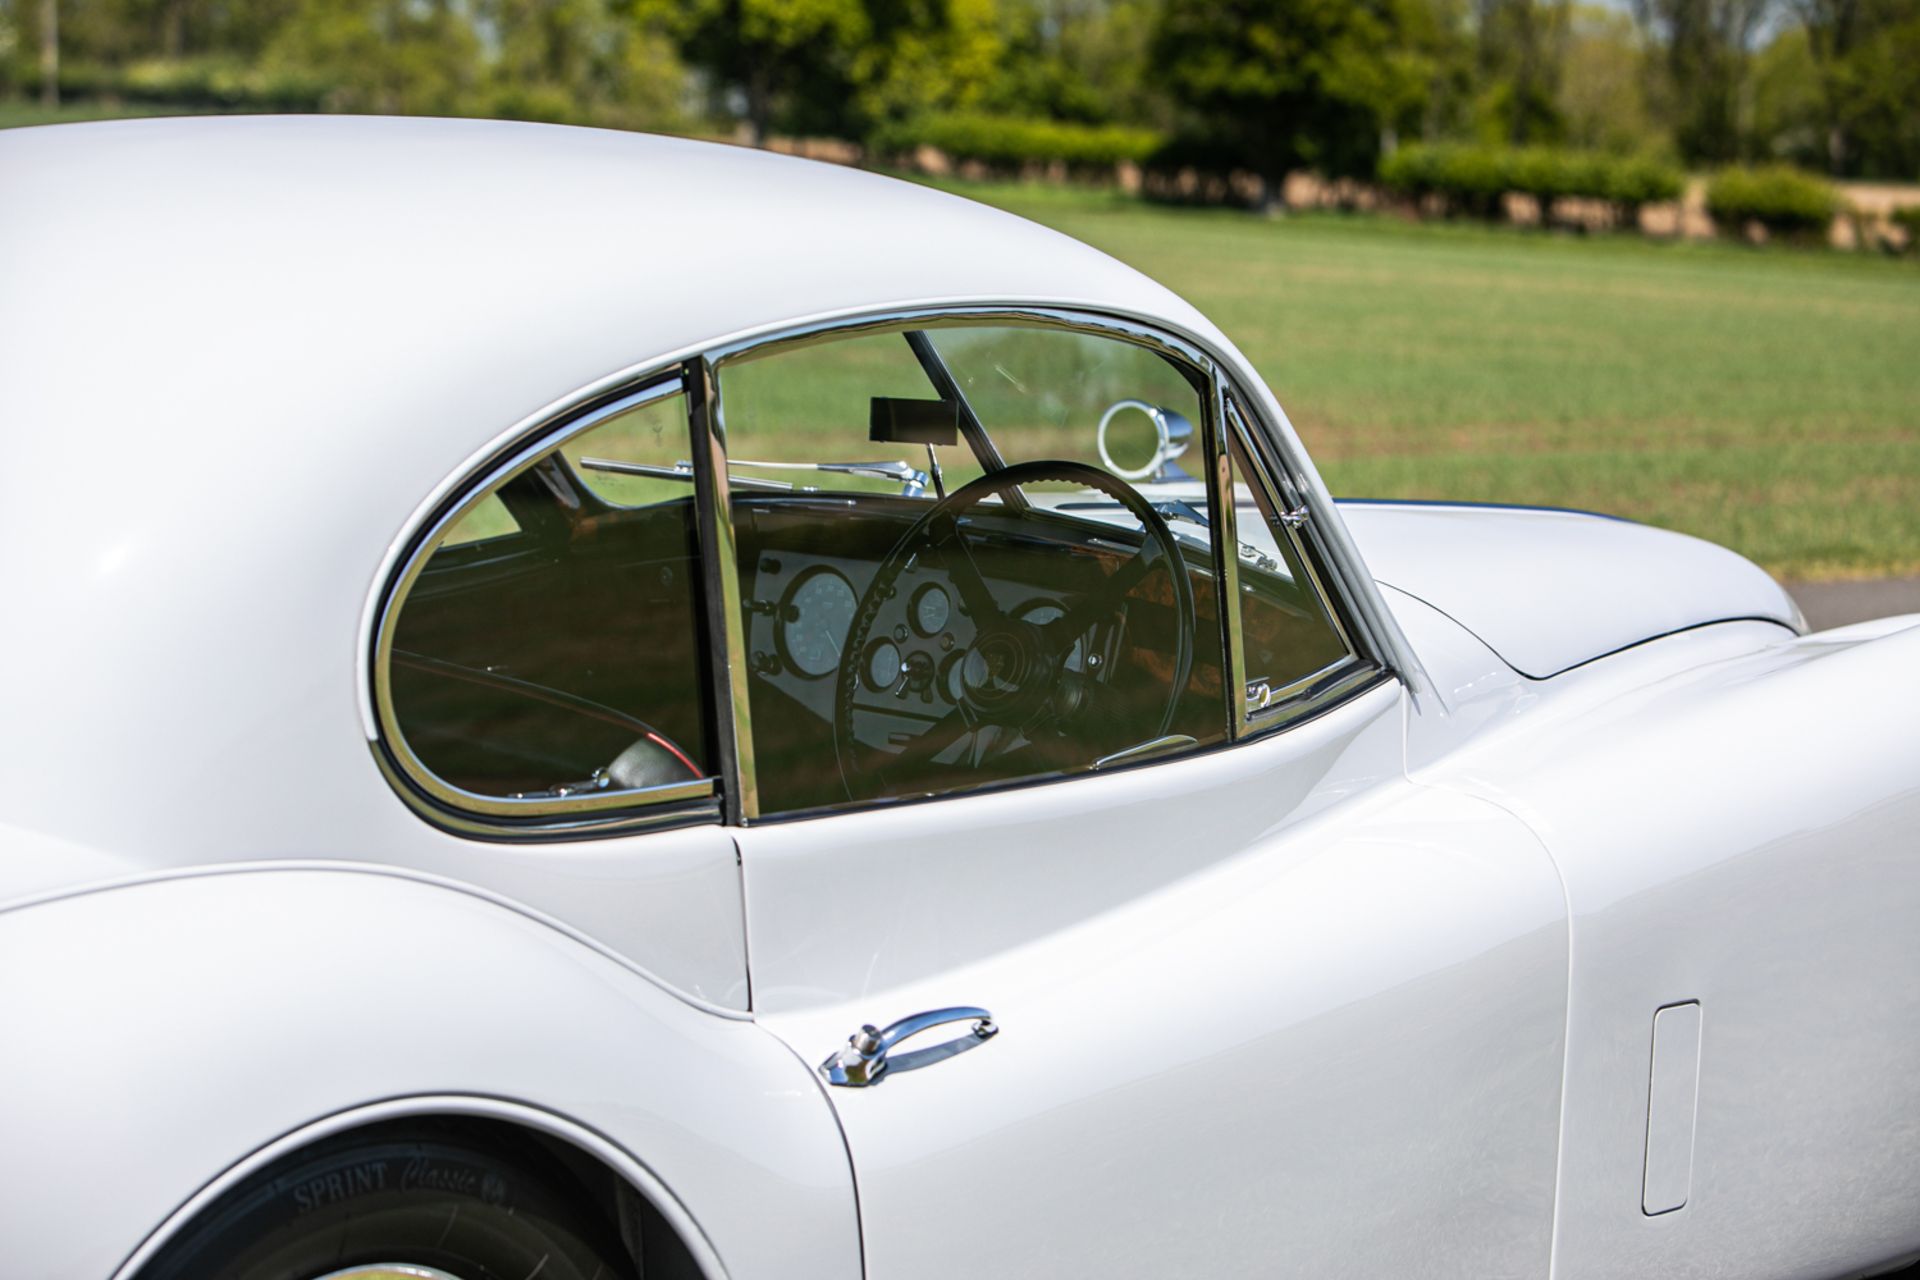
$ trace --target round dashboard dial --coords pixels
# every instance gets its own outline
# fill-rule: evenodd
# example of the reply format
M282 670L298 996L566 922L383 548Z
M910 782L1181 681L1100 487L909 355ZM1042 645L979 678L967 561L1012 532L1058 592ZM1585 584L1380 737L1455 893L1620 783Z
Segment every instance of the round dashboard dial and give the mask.
M945 589L938 584L930 583L921 587L912 598L912 618L915 629L923 636L932 637L944 632L951 617L951 601Z
M837 669L857 604L854 590L846 578L832 569L817 567L802 575L787 591L780 610L779 647L788 666L805 677L821 677Z
M963 664L966 654L962 652L950 654L941 667L938 679L939 687L948 701L958 704L963 701L965 692L963 676Z
M892 689L900 680L905 670L902 654L898 646L890 640L881 639L868 646L863 662L863 675L866 683L873 691L882 692Z

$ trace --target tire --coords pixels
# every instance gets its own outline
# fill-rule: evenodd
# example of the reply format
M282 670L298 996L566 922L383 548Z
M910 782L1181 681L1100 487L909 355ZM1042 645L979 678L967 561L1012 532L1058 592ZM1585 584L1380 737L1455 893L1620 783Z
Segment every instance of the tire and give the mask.
M531 1144L513 1153L460 1135L423 1132L413 1135L351 1135L293 1154L235 1188L175 1237L140 1274L140 1280L316 1280L350 1268L386 1264L431 1268L460 1280L631 1280L636 1269L591 1191Z

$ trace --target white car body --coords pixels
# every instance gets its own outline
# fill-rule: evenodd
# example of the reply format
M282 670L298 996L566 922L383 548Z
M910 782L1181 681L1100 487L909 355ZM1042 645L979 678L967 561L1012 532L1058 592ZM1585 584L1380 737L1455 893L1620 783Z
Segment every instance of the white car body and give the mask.
M1177 296L1098 252L1001 212L879 177L709 144L511 124L333 119L117 123L0 133L0 420L3 424L0 725L0 1272L46 1280L136 1280L145 1261L221 1192L300 1143L393 1114L491 1115L567 1141L650 1200L710 1277L1414 1274L1431 1277L1843 1276L1920 1253L1920 618L1810 635L1779 585L1736 554L1673 534L1577 513L1334 503L1262 380L1222 333ZM1112 775L789 822L723 821L536 845L470 838L424 822L383 773L370 657L385 587L446 497L569 403L699 353L900 310L1020 307L1105 316L1192 344L1245 396L1388 679L1283 732ZM829 1088L815 1067L858 1026L952 1004L989 1008L1002 1031L987 1045L876 1089Z

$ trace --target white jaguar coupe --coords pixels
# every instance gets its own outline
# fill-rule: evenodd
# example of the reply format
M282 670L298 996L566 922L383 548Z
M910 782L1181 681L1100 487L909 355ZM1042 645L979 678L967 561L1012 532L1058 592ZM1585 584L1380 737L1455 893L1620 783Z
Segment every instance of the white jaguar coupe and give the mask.
M0 1275L21 1280L718 1280L1350 1276L1474 1280L1860 1276L1920 1254L1920 617L1810 635L1781 587L1738 555L1690 538L1584 512L1332 501L1267 387L1223 334L1168 290L1070 239L961 199L863 173L682 140L510 124L310 118L113 123L0 134L0 728Z

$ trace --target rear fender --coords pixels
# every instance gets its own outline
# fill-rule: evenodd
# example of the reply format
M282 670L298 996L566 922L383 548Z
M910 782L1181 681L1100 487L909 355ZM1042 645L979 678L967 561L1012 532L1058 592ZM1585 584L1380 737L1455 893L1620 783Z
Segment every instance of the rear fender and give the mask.
M733 1278L858 1275L858 1230L848 1158L829 1108L807 1068L755 1024L694 1008L615 959L540 921L477 895L388 873L282 869L181 876L49 901L0 916L0 1215L9 1271L50 1280L98 1280L151 1251L183 1205L208 1196L299 1141L359 1120L446 1109L522 1121L597 1154L682 1227L695 1254Z

